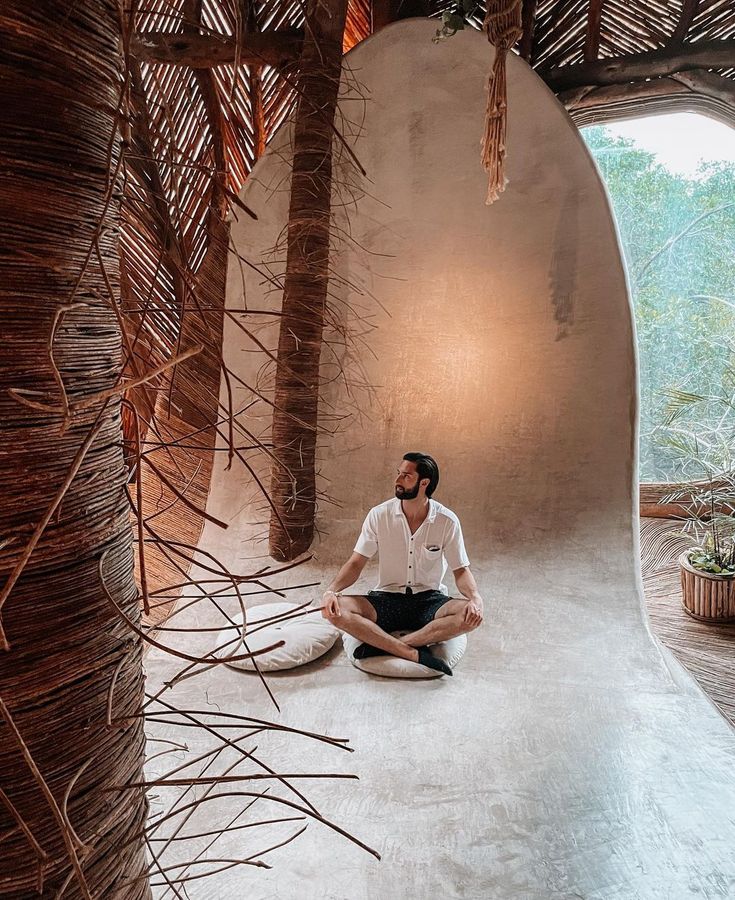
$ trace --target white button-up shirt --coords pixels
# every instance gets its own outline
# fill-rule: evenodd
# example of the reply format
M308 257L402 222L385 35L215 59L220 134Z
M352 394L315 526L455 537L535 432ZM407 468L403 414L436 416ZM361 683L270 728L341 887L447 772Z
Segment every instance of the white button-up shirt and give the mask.
M453 512L430 498L428 516L412 536L399 498L393 498L371 509L364 522L360 536L354 550L369 559L379 552L379 581L374 590L404 593L407 586L415 593L428 590L439 590L446 594L448 590L442 583L448 565L452 570L469 565L459 520Z

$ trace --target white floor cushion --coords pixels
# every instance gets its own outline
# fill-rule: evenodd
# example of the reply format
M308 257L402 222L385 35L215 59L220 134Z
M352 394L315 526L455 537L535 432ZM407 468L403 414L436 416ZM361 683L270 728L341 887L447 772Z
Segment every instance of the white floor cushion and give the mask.
M361 642L349 635L343 633L343 644L347 655L354 666L368 673L387 677L410 678L422 678L439 677L443 674L414 662L393 656L382 656L359 659L354 659L354 652ZM467 644L467 635L461 635L447 641L431 646L431 652L448 664L453 669L464 654ZM399 631L392 634L399 637L408 632Z
M239 635L232 627L223 629L218 635L215 654L220 657L242 654L248 651L254 652L283 640L283 646L256 657L259 670L266 672L294 668L310 662L323 655L333 646L340 632L322 617L320 610L307 608L299 611L303 614L292 618L282 618L300 609L298 604L280 602L258 606L248 610L246 635L247 651L240 640L230 643ZM233 668L255 671L254 661L248 658L227 664ZM239 615L233 620L241 626L243 617Z

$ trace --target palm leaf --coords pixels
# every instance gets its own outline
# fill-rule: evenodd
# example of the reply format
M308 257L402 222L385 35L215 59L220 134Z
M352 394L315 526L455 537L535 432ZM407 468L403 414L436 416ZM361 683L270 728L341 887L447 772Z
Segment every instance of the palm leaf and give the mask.
M670 425L677 419L694 406L704 402L712 398L674 388L668 388L660 393L667 398L667 402L664 411L666 425Z

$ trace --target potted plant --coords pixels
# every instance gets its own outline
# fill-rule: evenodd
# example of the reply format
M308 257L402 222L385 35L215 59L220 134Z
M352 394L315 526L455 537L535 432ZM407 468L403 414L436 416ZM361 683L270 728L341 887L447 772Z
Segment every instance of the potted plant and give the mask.
M735 622L735 370L727 366L717 394L704 395L673 389L665 392L668 399L665 424L659 431L657 443L667 451L675 470L677 483L660 503L675 504L681 509L684 520L682 531L693 539L693 545L679 556L684 610L692 617L704 622L722 624Z

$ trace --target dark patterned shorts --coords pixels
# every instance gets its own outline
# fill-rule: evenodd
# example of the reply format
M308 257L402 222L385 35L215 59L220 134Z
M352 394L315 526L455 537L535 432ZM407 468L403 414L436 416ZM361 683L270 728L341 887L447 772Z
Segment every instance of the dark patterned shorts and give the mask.
M372 591L367 594L367 599L376 611L378 626L386 632L417 630L431 622L440 608L452 598L437 590L429 590L411 594L377 591Z

